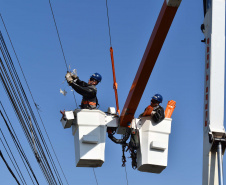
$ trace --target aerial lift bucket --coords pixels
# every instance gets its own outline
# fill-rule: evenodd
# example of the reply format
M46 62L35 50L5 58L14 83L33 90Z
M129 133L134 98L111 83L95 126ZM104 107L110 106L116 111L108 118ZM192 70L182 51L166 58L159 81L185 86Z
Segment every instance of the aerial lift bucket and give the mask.
M160 173L165 169L167 165L168 155L168 151L169 135L171 132L171 124L172 120L171 117L174 110L176 106L176 102L172 100L170 102L169 100L165 111L165 119L159 123L155 123L151 118L150 116L141 117L139 121L135 118L133 122L137 122L136 127L139 128L140 142L140 147L137 152L137 163L138 169L139 171L155 173Z
M105 158L105 146L106 132L105 113L99 110L78 109L74 111L75 119L75 125L72 125L72 133L74 137L75 150L76 162L76 166L79 167L101 167L104 162Z
M142 117L137 124L140 128L139 127L140 143L140 147L137 152L137 168L138 170L143 172L160 173L165 169L167 165L168 155L168 149L169 135L171 132L171 123L172 119L170 118L166 118L162 121L159 123L154 123L150 117Z
M61 122L64 128L68 128L72 127L72 133L74 137L75 151L75 158L77 167L101 167L104 162L105 158L105 142L106 136L107 124L105 120L106 114L100 110L78 109L74 110L76 111L66 111L63 118L62 117ZM111 116L108 116L108 121L114 123L111 118Z

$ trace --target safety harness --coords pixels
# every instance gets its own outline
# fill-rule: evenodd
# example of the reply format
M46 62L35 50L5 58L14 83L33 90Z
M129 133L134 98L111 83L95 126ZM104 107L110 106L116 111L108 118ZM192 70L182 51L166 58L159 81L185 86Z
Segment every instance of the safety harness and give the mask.
M86 100L82 100L81 105L82 108L96 109L99 104L98 101L97 96L96 98L96 102Z

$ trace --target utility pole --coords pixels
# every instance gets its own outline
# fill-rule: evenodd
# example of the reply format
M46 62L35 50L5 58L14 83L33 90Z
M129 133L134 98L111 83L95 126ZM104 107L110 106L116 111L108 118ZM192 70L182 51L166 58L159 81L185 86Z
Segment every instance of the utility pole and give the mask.
M223 185L223 160L222 160L225 149L225 139L224 116L224 101L225 67L225 0L203 0L204 6L204 23L201 27L203 34L204 32L205 38L203 41L206 45L205 53L205 67L204 90L204 109L203 142L203 185Z

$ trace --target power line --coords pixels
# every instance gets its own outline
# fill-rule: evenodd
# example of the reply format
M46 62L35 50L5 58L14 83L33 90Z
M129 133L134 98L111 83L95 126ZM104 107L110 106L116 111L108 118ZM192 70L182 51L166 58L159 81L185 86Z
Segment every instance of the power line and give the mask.
M68 70L68 69L65 57L63 50L63 49L60 37L56 22L52 7L51 2L50 0L49 1L49 3L53 18L55 25L55 26L57 33L60 44L62 51L65 61L66 66L67 68L67 72ZM96 181L97 185L98 185L98 183L95 172L94 167L93 169L94 174ZM78 108L77 103L77 102L75 98L74 91L73 93L76 105Z
M97 185L98 185L98 183L96 175L94 168L93 167L93 171Z
M49 3L50 7L54 22L58 37L58 38L61 48L65 63L67 71L68 72L69 71L65 56L63 48L60 37L58 29L55 18L53 10L51 3L51 1L49 0ZM73 91L74 98L76 105L77 109L78 108L76 99Z
M51 3L51 1L49 0L49 3L51 11L55 25L55 26L57 33L59 41L61 48L65 63L67 70L67 72L68 70L69 72L68 67L65 56L63 48L60 37L56 22L54 14Z
M21 113L17 111L19 110L18 107L22 111L22 115L18 115L23 126L25 123L22 118L20 118L23 115L27 123L28 123L28 119L27 114L28 112L21 96L21 94L14 79L14 75L16 75L16 77L23 95L27 103L28 107L31 112L33 119L35 119L34 116L33 112L28 101L22 86L15 69L10 56L7 49L4 41L2 35L0 35L1 43L2 44L3 44L0 48L2 52L4 58L8 67L9 73L10 71L11 76L9 79L9 77L3 63L1 62L4 72L7 76L8 82L10 83L10 86L13 91L13 95L14 95L17 101L18 104L19 102L19 106L15 106L17 105L14 103L13 104L17 113L17 114L21 114ZM49 165L44 152L39 141L37 136L36 135L36 139L43 159L44 159L44 163L40 163L40 167L41 167L44 174L50 184L53 183L54 179L55 179L53 175L52 170ZM22 127L25 128L25 135L27 135L27 138L32 149L31 137L30 137L28 129L25 126ZM47 153L49 153L48 150L42 137L41 130L40 132L39 127L37 123L36 126L37 127L42 140L47 151ZM17 90L17 92L16 94L10 79L11 79L11 77ZM8 60L10 62L14 72L12 73L8 63ZM51 159L51 155L49 154L47 155L50 157L50 161ZM55 172L55 167L53 165L53 168ZM20 98L17 97L17 93L18 94ZM21 103L20 104L19 98L21 101ZM52 166L53 164L53 163L51 160ZM23 105L21 105L22 102ZM49 175L46 174L49 173ZM4 49L5 51L2 50ZM28 126L29 128L29 123ZM57 177L58 179L58 174ZM3 45L3 49L2 47Z
M125 169L126 177L127 185L128 185L128 180L126 167L125 165Z
M39 110L36 103L35 102L34 98L31 91L26 78L20 63L19 59L17 55L13 44L8 31L6 27L6 25L1 14L0 15L1 19L3 23L5 29L10 42L12 47L17 60L23 76L24 78L29 91L34 104L35 104L36 109L38 113L40 119L43 127L48 139L55 156L62 172L65 179L68 185L68 181L66 177L59 161L57 156L50 139L45 127L43 121L39 112ZM64 56L63 47L62 49L63 54ZM75 98L76 106L77 104L76 100ZM66 58L65 61L66 63ZM61 45L62 47L62 44ZM67 65L66 66L67 68Z
M1 102L0 103L3 109L4 113L5 113L8 120L12 129L12 131L10 128L8 123L3 115L1 110L0 109L0 113L3 119L10 134L18 151L19 154L26 169L34 185L34 182L29 172L27 167L28 166L37 184L39 184L32 168L25 154L21 145L15 132L9 119ZM0 75L1 77L1 73ZM27 166L25 165L27 164ZM25 163L26 161L26 164Z
M6 31L8 36L14 52L15 54L20 67L25 80L27 85L32 98L35 105L36 105L36 102L35 104L34 99L29 87L29 86L26 79L21 66L18 58L13 45L8 32L2 16L1 15L0 13L1 18ZM37 106L35 106L38 112L39 116L41 120L46 133L52 148L56 157L62 172L63 172L63 174L66 180L67 182L67 180L61 166L54 150L51 142L45 128L42 120L38 110ZM58 171L57 173L56 170L55 164L53 164L54 166L53 165L54 170L57 174L57 178L59 179ZM50 155L50 159L52 162L52 159ZM48 154L48 148L46 149L47 151ZM42 139L42 134L41 137ZM45 147L45 142L44 145Z
M1 138L0 139L0 140L9 158L14 167L14 168L16 171L22 183L25 184L23 183L27 184L26 181L25 181L23 176L14 157L11 150L10 151L10 147L9 147L7 142L6 141L4 137L4 139L7 145L8 149L9 149L11 154L13 158L13 160L12 159L9 154L9 153L6 148L6 147L3 142ZM17 169L18 167L19 171L19 173ZM1 130L2 136L3 134ZM14 162L12 161L14 160ZM15 163L16 165L15 167ZM17 167L16 169L16 166L17 166Z
M49 137L43 122L40 114L36 103L35 102L29 86L25 76L23 70L19 61L19 59L17 55L14 47L10 37L4 21L2 15L0 14L1 19L3 23L5 29L10 42L12 47L17 60L20 68L22 72L24 78L29 91L32 98L33 102L34 103L38 113L39 117L41 121L46 134L49 141L52 149L57 160L63 174L66 180L67 182L67 180L62 168L57 156L52 144Z
M7 72L1 59L0 60L0 61L2 65L3 69L3 71L2 68L0 68L2 73L1 78L1 80L3 84L4 88L7 92L7 94L9 97L15 112L23 129L29 143L32 149L32 147L31 138L29 134L29 132L25 124L25 122L22 117L26 115L23 109L21 108L24 107L24 103L23 106L22 106L17 95L18 93L20 97L20 91L19 93L18 88L15 82L15 80L14 83L15 84L17 89L17 93L15 91L9 76L7 73ZM4 58L7 61L6 57L2 50L4 48L0 47L1 50ZM44 170L43 166L39 166L41 167L44 174L46 174L45 169ZM11 72L11 78L14 80L14 78L14 77ZM5 76L7 77L4 77L3 72L4 69ZM16 102L14 98L13 99L13 95L15 96L16 100ZM17 107L17 102L20 105L18 106ZM8 79L8 82L5 80ZM10 84L11 90L9 87ZM11 91L12 88L13 94ZM22 111L22 115L21 113L20 111ZM2 39L1 36L0 38Z
M112 48L112 42L111 39L112 41L111 37L110 26L110 20L109 16L108 5L107 0L106 0L106 4L107 14L108 24L109 34L110 44L110 48ZM126 167L125 165L125 170L127 185L128 185L128 181Z
M3 156L2 152L1 151L0 149L0 155L6 166L11 174L14 178L18 184L19 185L20 185L19 181L18 180L13 172L9 166L7 162Z
M5 149L13 165L17 172L17 169L16 169L14 164L15 163L20 173L20 175L18 173L19 178L20 176L21 175L22 179L20 177L21 181L22 181L23 178L24 183L23 184L25 183L26 184L27 184L19 167L16 160L15 159L15 158L12 152L6 139L0 127L0 131L7 146L11 154L14 161L14 163L12 161L9 155L3 142L1 138L0 139L3 145L3 146Z
M110 43L110 47L112 47L111 38L110 25L109 15L108 11L108 7L107 0L106 1L106 5L107 13L108 23L109 33Z

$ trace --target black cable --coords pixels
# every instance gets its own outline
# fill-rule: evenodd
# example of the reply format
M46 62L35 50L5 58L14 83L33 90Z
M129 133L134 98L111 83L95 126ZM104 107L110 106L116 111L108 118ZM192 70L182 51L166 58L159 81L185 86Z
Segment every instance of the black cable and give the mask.
M30 136L26 127L23 119L20 112L18 107L15 102L15 100L12 95L12 93L8 86L6 85L9 84L5 82L6 80L4 76L3 77L1 73L0 74L0 78L4 88L7 93L8 96L13 107L17 117L22 127L26 137L28 141L31 148L32 148L31 138L28 137ZM47 178L46 176L46 172L44 170L42 166L40 166L41 169L45 177L46 178ZM36 182L38 183L36 178L34 174L35 173L32 173L34 178L35 178ZM2 71L2 69L0 66L0 71ZM0 57L0 62L2 62L1 59ZM29 168L31 169L30 165Z
M20 179L23 184L24 184L24 181L26 185L26 183L24 179L23 175L21 173L21 172L20 170L20 174L17 169L18 168L19 169L18 165L15 160L14 156L12 154L11 149L10 152L13 157L14 161L13 163L13 161L9 154L9 153L6 148L6 147L3 142L1 138L0 139L0 140L8 156L10 160L13 165L13 166L16 171L16 172ZM17 167L17 168L16 167L14 163L16 163ZM8 149L10 149L8 145L7 143ZM23 176L21 178L21 175ZM22 178L23 177L23 181Z
M75 96L74 91L73 90L73 95L75 100L76 106L77 110L78 108L77 102Z
M8 95L11 101L13 106L15 109L14 109L17 116L20 121L20 122L22 126L23 129L24 127L24 131L27 138L32 149L32 145L30 140L32 139L28 137L30 136L28 131L23 120L18 108L15 102L15 100L13 100L12 94L4 81L4 78L3 80L1 75L1 77L2 81L4 86L8 93ZM43 173L45 173L45 170L44 172L42 168ZM2 69L1 70L2 72Z
M110 47L112 47L111 39L110 26L110 22L109 18L108 7L107 0L106 1L106 5L107 13L108 23L109 33L110 43Z
M98 185L98 183L96 175L94 168L93 167L93 171L97 185Z
M125 149L127 145L128 144L122 144L122 153L123 151L122 160L122 167L125 167L126 180L127 184L128 185L128 177L126 167L126 163L125 165L126 161L125 153ZM123 135L121 135L121 140L123 137Z
M126 130L125 134L122 139L118 139L114 137L112 133L108 133L108 136L114 143L119 144L126 144L126 142L130 136L131 132L131 129L130 128L126 128Z
M126 177L127 185L128 185L128 180L126 167L125 165L125 169Z
M39 184L32 168L31 167L31 166L26 156L20 143L16 135L14 136L14 135L11 130L6 120L1 111L0 109L0 113L7 127L14 142L14 145L15 143L17 149L24 164L33 183L34 184L32 177L31 177L26 165L25 166L24 160L25 160L33 176L36 181L37 184ZM1 78L1 73L0 76ZM8 116L7 117L8 119ZM10 123L11 125L11 122ZM16 139L15 137L16 136Z
M60 37L58 29L55 18L51 3L51 1L49 0L49 3L50 7L54 22L58 37L61 48L65 63L67 71L69 71L65 56L63 48ZM75 101L77 107L78 107L77 104L77 102L74 94L73 93Z
M22 160L26 168L31 179L34 185L33 179L32 179L28 170L24 162L23 158L25 159L26 162L29 168L33 175L33 176L35 179L37 183L38 184L37 180L31 167L23 151L22 152L22 147L20 144L19 146L15 138L8 125L1 111L0 109L0 111L1 115L4 121L5 122L8 129L15 144L18 150L20 155L21 156L21 155L22 154L23 156ZM0 75L1 79L2 79L1 73ZM20 154L20 151L21 153L21 154Z
M13 67L14 72L12 73L14 74L16 75L18 83L19 83L22 93L24 96L30 110L32 115L33 115L32 109L31 109L28 101L26 97L26 95L21 84L21 82L20 82L15 69L12 62L11 58L9 54L6 46L4 42L4 40L1 35L1 37L3 45L4 48L12 67ZM14 78L13 76L13 80L18 92L24 108L25 108L25 112L27 112L26 110L26 106L24 105L23 100L20 94L17 86L15 80L14 82ZM48 167L49 172L53 175L50 167L47 160L45 161L47 162L45 162ZM54 171L56 172L58 180L59 180L59 176L56 171L56 169L53 164ZM43 141L42 135L40 131L38 126L37 126L40 136L41 134L41 138ZM7 65L10 71L12 77L12 74L11 70L7 62ZM48 154L48 149L48 147L47 149L45 143L43 140L44 144L44 145L46 149ZM22 114L26 117L25 118L27 121L28 123L28 117L27 119L26 114ZM47 154L49 155L47 156L50 156L50 161L51 159L51 155ZM7 61L5 57L4 55L5 61ZM36 137L37 142L40 142L37 139ZM40 153L44 154L44 152L42 152ZM28 128L30 126L29 124ZM44 158L46 158L45 155ZM53 161L50 162L53 163ZM23 112L23 109L22 110Z
M39 117L41 121L46 134L49 141L52 149L59 165L63 174L64 177L68 185L68 182L63 170L57 156L52 144L49 137L43 122L40 114L35 102L29 86L25 76L22 68L18 57L16 53L15 49L12 42L7 29L5 23L1 14L0 15L1 19L3 23L5 29L10 42L12 47L17 60L20 68L22 72L24 78L29 91L32 98L33 102L34 103L38 113ZM75 97L74 97L77 108L78 107L77 104Z
M16 134L14 130L13 129L13 127L12 129L13 131L15 133L12 133L11 129L10 129L8 124L5 119L1 111L0 109L0 111L1 115L5 121L6 125L6 128L7 126L9 132L16 147L20 156L25 167L33 183L34 185L34 183L29 172L22 156L22 154L21 154L19 149L18 148L19 144L20 145L20 149L23 150L23 149L20 144L20 142L18 145L18 139ZM9 120L8 115L7 115L3 106L0 100L1 107L2 105L3 111L4 111L9 122L11 126L12 127L12 125L10 121ZM5 141L9 149L11 154L12 154L13 158L14 158L14 157L11 151L9 146L8 145L7 141L4 136L2 131L1 131ZM14 160L16 164L17 165L17 163L15 159ZM17 166L18 168L19 170L20 171L19 167Z
M19 167L16 160L15 159L15 158L12 152L6 139L1 129L0 130L0 131L8 148L13 158L14 162L16 165L20 173L20 175L18 173L19 178L20 176L21 174L22 180L20 177L21 181L24 181L23 185L24 183L27 184ZM0 139L8 155L9 155L6 149L2 140L1 139L0 137ZM10 159L10 156L9 157Z
M59 41L61 48L65 63L67 71L69 71L68 68L68 67L65 56L63 48L60 37L56 22L54 14L51 3L51 1L49 0L49 3L51 11L55 25L55 26L57 33Z
M2 117L4 120L9 132L10 132L10 134L15 145L21 158L24 165L29 175L29 176L31 179L34 185L34 182L30 174L30 172L29 172L27 167L24 161L25 159L25 161L27 160L26 155L24 158L25 153L24 155L23 149L21 145L18 141L15 140L18 139L14 137L14 135L8 125L8 124L5 119L1 111L0 109L0 114L1 112ZM2 130L1 132L8 147L12 155L13 157L13 155L4 136ZM18 166L18 168L20 172L20 168ZM29 165L29 164L30 163L26 164ZM16 134L15 136L17 137ZM17 165L16 161L15 162ZM23 153L23 157L22 155Z
M3 156L2 152L1 151L0 149L0 155L2 159L7 167L11 174L14 178L18 184L19 185L20 185L20 184L16 177L11 169Z

